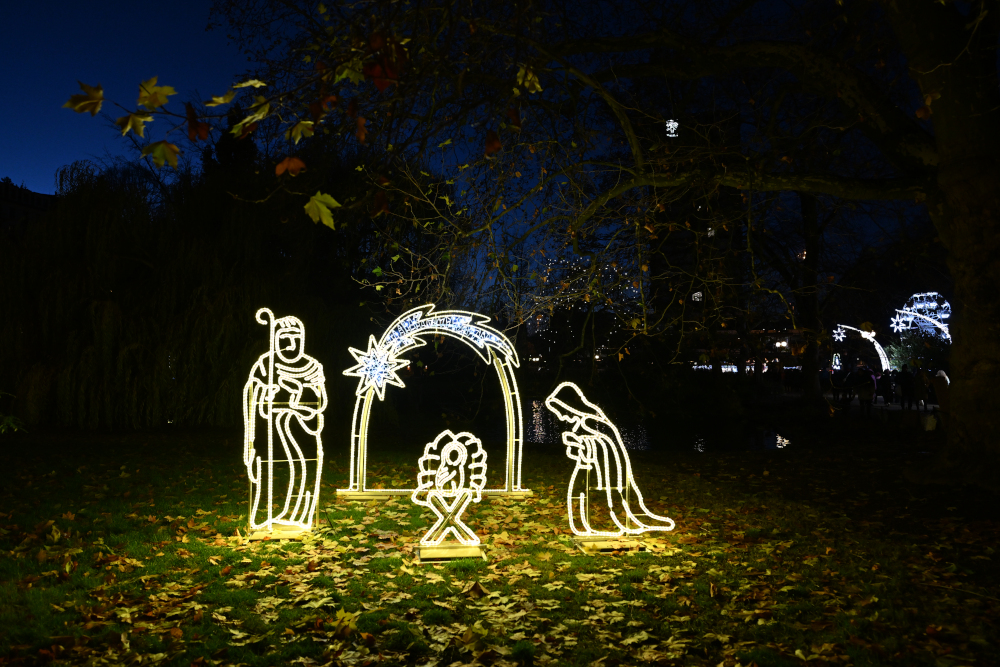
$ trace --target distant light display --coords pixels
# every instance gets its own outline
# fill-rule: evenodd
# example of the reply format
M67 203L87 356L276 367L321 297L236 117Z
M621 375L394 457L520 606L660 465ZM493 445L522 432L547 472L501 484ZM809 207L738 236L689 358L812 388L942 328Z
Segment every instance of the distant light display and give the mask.
M949 326L943 321L951 317L951 307L948 301L940 294L935 292L913 294L907 301L903 308L896 310L897 315L891 318L891 326L894 332L899 333L909 330L919 330L926 334L932 334L951 342Z
M841 342L845 340L846 336L846 331L842 326L838 326L838 327L833 333L832 335L835 341Z
M666 135L669 137L674 138L678 136L677 131L679 128L679 122L675 120L671 119L666 121L665 125L666 129Z
M881 363L881 370L888 370L890 366L887 354L880 344L875 339L875 331L865 331L846 325L838 324L838 330L834 333L834 338L841 342L846 334L845 329L849 329L857 332L865 339L870 341L875 347ZM841 333L841 337L837 337L837 332Z

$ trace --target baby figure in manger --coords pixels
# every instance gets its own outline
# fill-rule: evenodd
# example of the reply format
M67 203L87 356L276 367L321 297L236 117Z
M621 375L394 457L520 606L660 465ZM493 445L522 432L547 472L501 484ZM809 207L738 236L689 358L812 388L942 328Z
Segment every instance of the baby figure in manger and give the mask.
M410 497L414 503L431 509L438 518L420 541L421 546L438 546L450 532L464 546L480 545L480 539L462 520L462 515L470 502L480 502L483 489L486 483L487 456L480 440L468 432L455 434L447 429L425 446L424 454L419 460L418 485Z

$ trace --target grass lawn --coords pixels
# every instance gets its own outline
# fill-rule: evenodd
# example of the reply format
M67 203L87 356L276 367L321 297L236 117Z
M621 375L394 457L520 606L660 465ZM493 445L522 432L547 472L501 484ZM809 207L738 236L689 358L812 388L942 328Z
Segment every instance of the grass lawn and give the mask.
M909 485L900 474L903 462L918 455L906 440L808 448L800 441L772 452L633 454L637 480L652 510L676 519L677 530L659 535L652 553L587 556L576 550L568 534L565 501L571 464L559 449L527 448L525 470L535 497L522 501L496 499L469 507L468 522L483 538L490 560L462 560L442 565L416 564L412 546L429 524L430 513L404 499L367 503L338 501L333 490L346 480L344 455L329 445L320 528L306 542L244 542L247 484L239 457L239 434L160 434L0 438L5 475L0 499L0 664L357 665L603 665L654 663L685 665L1000 665L996 501L984 492ZM416 451L410 462L374 461L382 477L411 487L416 477Z

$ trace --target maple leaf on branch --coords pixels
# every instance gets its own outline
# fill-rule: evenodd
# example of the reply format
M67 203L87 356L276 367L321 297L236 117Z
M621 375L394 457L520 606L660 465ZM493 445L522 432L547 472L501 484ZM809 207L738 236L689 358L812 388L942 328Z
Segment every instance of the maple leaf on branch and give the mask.
M365 127L366 119L362 116L358 116L356 121L357 127L356 135L360 143L365 144L366 136L368 132Z
M198 120L197 114L191 103L185 103L188 128L188 136L191 141L196 142L198 139L207 140L209 128L208 124Z
M263 82L256 79L252 79L238 84L234 84L233 88L238 88L251 87L258 88L266 86L267 84Z
M484 152L487 157L500 150L502 146L500 139L496 132L492 130L488 130L486 135L485 148Z
M209 100L203 103L205 106L212 107L230 103L236 94L236 90L230 90L222 96L214 96Z
M90 112L93 117L100 111L103 101L103 90L100 84L93 87L89 86L78 81L81 88L85 94L80 94L72 95L69 100L62 107L69 108L78 113Z
M151 114L139 112L136 112L116 119L115 124L122 129L122 137L130 130L133 130L139 137L144 138L144 123L151 122L154 120Z
M158 108L166 104L170 95L176 94L176 92L171 86L156 86L158 78L154 76L148 80L140 83L140 93L137 102L138 105L143 106L150 110Z
M325 226L335 229L331 208L339 208L341 205L331 196L317 191L316 195L312 196L309 201L304 207L305 211L313 221L315 223L322 221Z
M180 150L177 146L164 140L149 144L143 148L142 155L151 157L156 167L161 168L165 163L169 163L171 167L176 169Z
M305 169L305 164L299 157L287 157L275 167L275 172L276 176L280 176L287 171L292 177L296 176Z
M314 130L314 121L300 121L286 131L285 136L286 140L293 140L296 145L303 137L303 136L307 138L313 136Z

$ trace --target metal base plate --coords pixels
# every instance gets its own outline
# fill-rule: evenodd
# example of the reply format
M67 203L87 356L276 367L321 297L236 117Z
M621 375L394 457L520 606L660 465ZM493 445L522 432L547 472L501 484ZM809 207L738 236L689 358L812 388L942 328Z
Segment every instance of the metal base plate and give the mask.
M444 562L457 559L466 558L480 558L487 560L485 553L480 545L469 546L458 544L443 544L435 546L415 546L415 550L421 563L436 562Z
M381 500L387 500L393 497L410 496L413 490L377 490L355 491L344 489L336 489L336 496L341 499L362 501ZM497 490L486 490L482 492L482 497L485 501L491 497L496 497L500 496L509 498L520 499L527 498L533 496L532 490L509 491Z
M635 539L627 538L595 537L577 537L572 539L577 547L584 553L589 555L604 554L615 552L643 552L650 551L649 547L644 543Z

